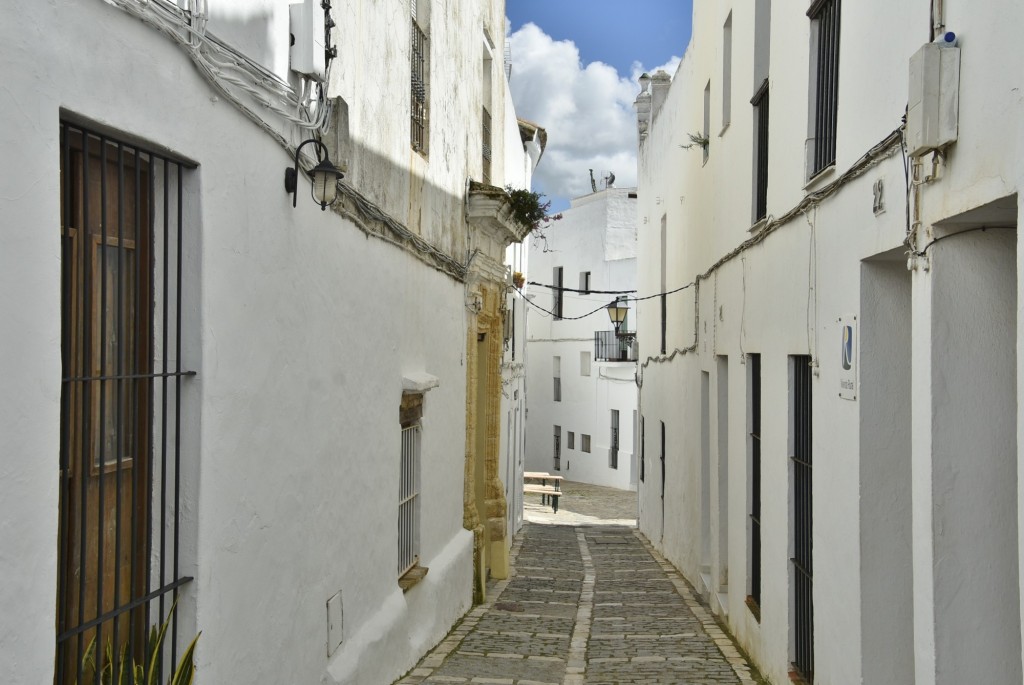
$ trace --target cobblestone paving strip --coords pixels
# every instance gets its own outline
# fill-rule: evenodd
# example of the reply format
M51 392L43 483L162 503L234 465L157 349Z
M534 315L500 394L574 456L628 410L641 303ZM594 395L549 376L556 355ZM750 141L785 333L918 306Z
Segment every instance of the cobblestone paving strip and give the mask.
M512 548L513 576L488 587L488 602L473 608L442 642L397 685L435 685L461 683L491 685L756 685L748 664L678 572L634 529L625 526L541 525L528 522Z

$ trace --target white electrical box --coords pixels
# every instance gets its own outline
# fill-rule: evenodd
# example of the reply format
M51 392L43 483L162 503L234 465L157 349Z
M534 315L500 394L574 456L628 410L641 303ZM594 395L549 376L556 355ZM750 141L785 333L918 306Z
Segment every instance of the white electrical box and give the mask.
M290 57L290 66L293 71L322 82L326 77L325 36L325 12L320 4L320 0L304 0L300 3L289 5L291 38Z
M917 157L943 147L957 140L958 124L960 48L942 46L936 43L925 45L912 56L910 62L906 137L909 155Z

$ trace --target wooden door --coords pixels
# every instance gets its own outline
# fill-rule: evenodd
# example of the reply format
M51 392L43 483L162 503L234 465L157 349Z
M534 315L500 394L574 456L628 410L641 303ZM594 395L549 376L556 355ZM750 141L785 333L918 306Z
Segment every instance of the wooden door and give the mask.
M61 182L62 224L62 388L57 685L82 681L81 665L85 648L95 639L99 663L107 645L116 645L115 654L130 642L132 655L145 648L145 606L135 600L145 596L150 533L149 504L151 353L150 179L148 162L135 150L64 125L62 129Z

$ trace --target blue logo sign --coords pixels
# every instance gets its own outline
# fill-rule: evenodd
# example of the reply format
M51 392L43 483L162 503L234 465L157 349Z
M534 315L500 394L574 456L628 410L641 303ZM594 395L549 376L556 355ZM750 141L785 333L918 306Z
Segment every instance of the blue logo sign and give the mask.
M842 368L845 370L851 370L853 363L853 326L844 324L842 336Z

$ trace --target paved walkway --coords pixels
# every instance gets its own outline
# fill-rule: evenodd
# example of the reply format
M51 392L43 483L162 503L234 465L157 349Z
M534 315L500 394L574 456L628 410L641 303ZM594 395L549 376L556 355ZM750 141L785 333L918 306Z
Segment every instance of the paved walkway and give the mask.
M674 568L656 553L632 525L607 525L606 520L627 520L630 500L635 514L635 493L608 492L603 504L597 489L568 483L559 514L551 516L527 504L527 522L513 545L513 577L488 586L488 602L473 608L455 628L399 685L474 683L496 685L656 685L755 684L750 667ZM589 504L573 503L572 491L592 493Z

